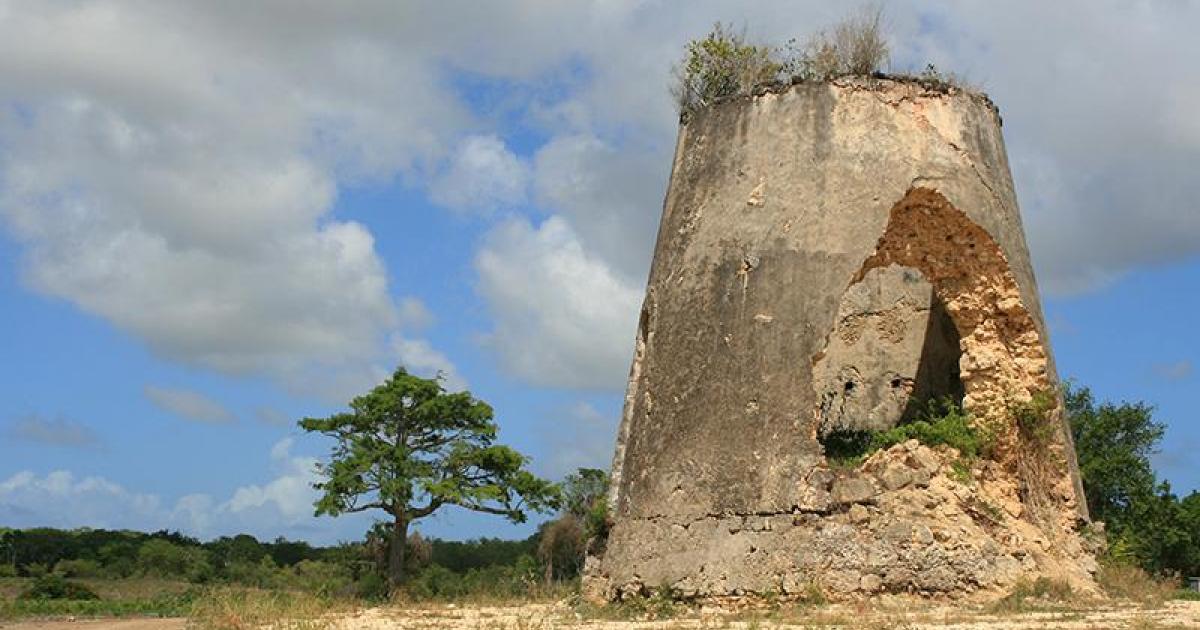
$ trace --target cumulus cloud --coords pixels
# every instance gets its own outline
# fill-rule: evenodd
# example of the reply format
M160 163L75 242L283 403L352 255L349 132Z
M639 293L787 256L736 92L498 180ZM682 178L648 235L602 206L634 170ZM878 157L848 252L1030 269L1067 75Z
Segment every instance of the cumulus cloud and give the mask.
M399 363L411 373L427 378L441 377L445 388L449 391L456 392L468 389L468 383L459 373L454 364L442 353L434 349L429 342L419 339L412 339L396 336L392 341L392 346Z
M586 252L566 220L553 215L537 227L517 218L499 225L489 234L475 261L480 280L478 289L487 300L495 318L495 326L485 340L512 373L539 385L590 388L619 388L627 372L632 350L636 315L642 292L640 288L623 281L604 263Z
M195 422L211 424L228 424L234 422L236 418L228 409L218 402L200 393L186 389L161 387L146 385L143 390L144 395L151 403L160 408L184 419Z
M311 485L320 479L316 470L317 460L313 457L292 456L293 439L289 437L277 442L270 451L270 459L277 476L265 484L239 487L228 500L216 508L217 514L227 514L238 520L267 523L276 519L292 526L312 516L313 504L317 497L317 492Z
M1105 3L937 3L921 13L890 9L906 20L899 26L898 39L910 43L909 57L926 57L944 67L965 69L991 93L1004 115L1005 133L1034 260L1042 285L1052 293L1077 293L1101 287L1134 267L1175 262L1200 253L1200 181L1189 175L1200 158L1200 140L1194 115L1182 116L1180 104L1196 97L1200 68L1175 61L1200 56L1200 44L1189 27L1200 18L1200 5L1185 3ZM1155 88L1150 96L1136 93L1120 76Z
M1191 376L1194 370L1193 362L1186 360L1154 364L1153 369L1154 373L1161 378L1171 381L1181 381Z
M469 136L460 144L448 167L434 179L430 186L430 197L436 203L457 210L487 213L497 209L515 206L525 199L529 168L495 135Z
M255 417L260 423L271 426L280 427L288 426L292 423L292 419L286 414L272 407L264 406L255 410Z
M401 300L399 304L399 320L401 327L407 330L419 331L427 328L433 324L435 320L434 316L421 299L409 296Z
M68 528L83 526L114 529L126 528L147 531L158 529L176 529L204 538L247 532L267 540L283 534L331 543L337 540L333 522L314 519L313 504L318 492L310 486L318 477L315 458L293 454L293 438L284 438L273 445L269 454L273 476L270 480L237 488L223 501L205 493L186 494L172 503L155 494L141 493L102 477L77 475L67 470L59 470L40 476L30 471L22 471L0 481L0 520L13 527L46 526ZM354 527L362 524L352 519Z
M0 219L24 246L27 280L35 289L67 300L141 338L160 356L233 374L267 374L287 381L315 367L354 369L375 360L400 320L371 233L362 225L329 216L340 183L408 173L438 159L446 140L469 117L449 91L440 87L437 68L404 53L404 39L389 39L358 15L332 15L317 6L224 7L180 2L143 3L93 2L7 2L0 27Z
M0 31L0 217L23 246L29 283L139 336L162 356L231 373L270 373L303 392L324 381L369 382L388 358L389 340L410 316L387 293L388 278L368 229L331 213L343 185L402 178L447 207L475 212L535 203L568 228L593 274L633 286L643 283L677 123L665 84L685 42L719 20L747 25L751 36L779 43L837 19L846 8L829 2L693 2L685 13L662 3L359 3L352 10L336 4L260 2L250 6L166 1L148 2L8 2ZM1134 267L1167 263L1200 254L1200 182L1190 172L1200 158L1200 125L1193 113L1200 68L1178 60L1200 57L1200 41L1191 36L1200 8L1190 3L897 1L887 5L898 70L926 63L964 72L990 92L1003 110L1012 165L1042 286L1057 294L1093 290ZM502 328L534 328L502 320L514 308L496 301L505 291L483 290ZM501 139L518 135L548 141L527 156ZM572 290L533 292L550 304L570 303ZM583 354L609 352L600 337ZM590 382L619 382L624 368ZM561 330L545 330L541 338L563 339ZM1129 89L1129 77L1154 89ZM554 326L562 317L533 317Z
M542 433L544 451L551 455L538 463L541 474L552 479L560 479L582 467L606 470L610 468L619 417L615 412L606 414L597 409L595 405L585 401L578 401L571 405L560 409L540 420L545 429Z
M100 440L97 434L88 426L62 417L47 418L37 414L31 414L14 420L10 423L6 432L11 438L46 445L68 447L89 447L98 445Z
M574 133L557 136L538 149L535 159L535 189L539 204L559 213L569 221L586 248L630 281L639 283L644 281L651 256L669 168L669 155L632 146L621 150L594 135Z

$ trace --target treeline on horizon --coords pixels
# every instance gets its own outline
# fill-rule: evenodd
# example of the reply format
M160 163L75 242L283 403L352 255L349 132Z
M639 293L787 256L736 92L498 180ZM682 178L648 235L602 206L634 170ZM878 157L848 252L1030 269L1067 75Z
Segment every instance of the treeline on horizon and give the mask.
M168 579L197 583L229 583L268 588L298 588L335 594L381 595L385 588L378 570L380 546L373 531L361 542L345 542L330 546L317 546L280 537L266 543L249 534L221 537L205 542L176 531L147 532L82 528L67 530L45 527L18 529L0 527L0 577L36 578L52 574L67 578L122 579L142 577ZM462 575L525 565L531 578L541 568L537 560L541 531L519 541L485 537L458 542L412 534L409 539L414 570L435 567L434 573L446 572Z

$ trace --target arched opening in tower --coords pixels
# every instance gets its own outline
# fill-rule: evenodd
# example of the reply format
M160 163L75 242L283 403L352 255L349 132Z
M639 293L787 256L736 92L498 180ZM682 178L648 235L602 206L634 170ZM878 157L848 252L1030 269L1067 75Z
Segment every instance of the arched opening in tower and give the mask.
M824 350L813 361L816 430L827 457L836 457L842 449L854 449L869 432L885 430L912 419L930 400L948 398L973 414L977 422L988 423L998 439L997 452L1013 454L1019 445L1007 412L1013 404L1028 401L1036 392L1048 390L1047 356L1037 327L1026 309L1006 258L993 238L935 190L914 187L892 207L885 233L849 283Z
M818 433L828 453L836 457L847 456L862 446L870 432L887 430L900 423L913 420L935 400L961 405L964 393L959 367L961 354L959 333L941 298L921 271L912 267L893 265L872 270L848 288L841 299L837 320L825 350L814 364L814 384L818 399Z

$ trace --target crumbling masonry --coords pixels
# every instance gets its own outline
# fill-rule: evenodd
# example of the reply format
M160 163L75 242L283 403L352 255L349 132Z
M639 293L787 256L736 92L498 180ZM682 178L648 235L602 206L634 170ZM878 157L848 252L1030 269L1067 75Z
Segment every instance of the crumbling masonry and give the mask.
M727 100L695 113L682 124L638 333L612 474L610 534L586 567L585 589L592 598L609 600L663 588L681 597L712 598L757 594L800 595L816 588L835 598L886 592L953 595L1001 590L1021 577L1049 576L1091 590L1095 559L1079 529L1088 522L1072 446L1058 405L1040 416L1039 445L1018 427L1013 409L1058 386L1002 139L998 112L985 96L902 81L848 79L782 88ZM926 400L947 397L960 401L978 427L995 437L989 457L968 462L951 449L908 442L872 454L859 466L836 466L824 456L823 438L839 431L885 430L907 421Z

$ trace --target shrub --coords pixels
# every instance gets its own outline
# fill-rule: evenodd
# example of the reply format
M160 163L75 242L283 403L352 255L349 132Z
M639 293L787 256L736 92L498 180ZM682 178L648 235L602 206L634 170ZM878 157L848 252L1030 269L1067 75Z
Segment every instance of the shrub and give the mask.
M279 584L287 588L308 591L320 595L327 596L342 592L348 589L352 582L351 571L346 567L328 562L309 560L302 560L292 567L278 569L276 579Z
M830 31L820 31L810 38L798 52L792 44L793 55L783 66L792 74L804 80L816 80L821 81L848 75L870 75L880 71L889 60L889 47L883 33L882 6L866 7L835 25Z
M466 592L462 576L434 563L427 567L405 584L405 590L408 595L417 599L451 599L463 596Z
M1015 613L1043 607L1047 604L1062 603L1068 602L1075 596L1070 584L1042 576L1031 582L1024 579L1017 582L1009 594L994 604L993 608L994 612L1005 613Z
M93 600L100 599L98 595L85 585L67 580L57 574L49 574L36 578L32 586L20 595L20 599L29 600Z
M1030 401L1016 404L1009 408L1023 442L1031 446L1037 451L1042 451L1051 443L1057 432L1057 423L1053 422L1054 418L1053 413L1057 407L1057 396L1055 391L1041 391L1034 394Z
M404 592L408 597L419 600L456 600L465 598L505 600L530 597L538 594L539 566L532 556L521 556L513 565L493 565L468 571L462 575L436 564L430 565L405 583Z
M676 84L671 89L681 113L685 115L724 97L748 92L757 85L776 80L784 67L770 48L747 42L744 33L735 33L729 25L716 23L706 37L688 42L683 61L675 67Z
M982 455L986 455L992 447L993 439L988 431L974 425L969 415L952 399L944 398L929 401L926 408L919 413L914 421L900 425L886 431L850 430L832 431L820 437L827 463L835 467L855 467L873 452L913 439L929 446L947 445L958 450L962 460L955 462L955 475L965 483L970 481L970 462Z
M194 582L204 582L211 577L212 569L207 552L203 549L178 545L162 539L153 539L142 544L138 551L138 566L147 575L162 577L171 577L184 579Z
M262 588L271 588L278 585L280 573L269 555L264 555L257 562L247 561L236 561L229 564L225 570L225 575L228 581L249 586L256 586Z
M546 581L556 578L568 578L576 576L582 567L586 552L587 534L581 520L573 514L566 513L544 525L539 532L538 559L545 568Z
M376 572L367 572L359 578L355 585L355 591L358 597L370 601L378 601L387 599L390 591L388 582L384 576Z
M25 565L22 567L26 576L28 577L37 578L47 575L51 572L49 567L43 563L34 562Z
M0 564L0 578L6 578L15 577L18 575L17 570L15 566L10 564Z
M1132 563L1104 560L1096 576L1097 582L1108 596L1123 599L1150 606L1160 605L1164 601L1173 597L1178 585L1177 580L1156 578Z
M919 413L917 420L874 435L871 441L870 450L879 450L913 439L930 446L945 445L957 449L962 457L971 460L987 453L993 442L989 433L973 424L970 417L960 406L950 399L943 398L929 401L926 409Z
M55 566L55 572L66 577L84 578L99 577L104 573L98 562L86 559L75 559L73 560L60 560Z

